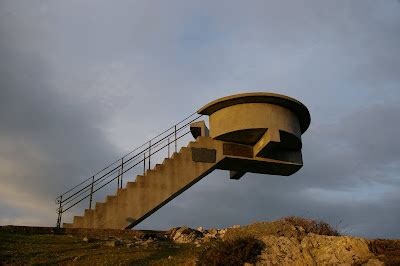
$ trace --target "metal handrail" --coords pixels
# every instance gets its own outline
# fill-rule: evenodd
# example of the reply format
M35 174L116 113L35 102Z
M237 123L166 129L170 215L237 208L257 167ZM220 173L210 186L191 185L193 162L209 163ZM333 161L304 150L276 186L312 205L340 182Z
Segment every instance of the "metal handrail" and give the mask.
M175 148L175 152L177 152L177 141L191 132L188 130L184 130L189 127L191 123L198 119L203 115L197 115L194 119L193 117L198 113L193 113L176 124L129 152L119 159L109 164L101 170L97 172L93 175L67 190L56 198L58 218L57 219L57 227L61 227L62 214L89 197L89 210L92 206L93 194L109 184L117 178L118 184L118 188L122 188L123 182L123 175L138 165L143 164L143 171L146 172L146 160L148 160L148 170L151 166L151 156L168 147L168 158L170 154L170 145L174 144Z
M94 174L94 176L95 176L104 171L110 167L114 164L118 162L122 159L128 156L137 150L141 148L147 144L151 141L162 135L175 127L180 124L197 114L197 112L195 112L190 115L173 126L162 132L148 141L137 147L122 157L113 162L108 164L106 167ZM80 183L61 194L56 198L58 198L66 194L82 184L90 180L93 177L89 177ZM202 116L200 115L195 119L195 120Z

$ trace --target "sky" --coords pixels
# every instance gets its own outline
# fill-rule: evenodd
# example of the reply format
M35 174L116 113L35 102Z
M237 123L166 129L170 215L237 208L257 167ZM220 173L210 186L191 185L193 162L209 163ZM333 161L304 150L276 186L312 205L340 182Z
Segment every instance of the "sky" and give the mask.
M346 234L372 238L400 238L400 51L400 0L314 1L310 0L250 1L184 1L26 0L0 0L0 224L54 226L56 219L55 197L70 186L90 176L96 171L213 100L228 95L245 92L271 92L284 94L298 99L308 107L312 118L310 127L303 137L303 169L289 177L248 174L238 181L230 180L226 171L215 171L148 218L136 228L164 229L183 225L208 228L275 220L285 216L296 215L327 221ZM81 215L84 209L74 209L63 221L70 222L73 215ZM102 201L106 195L99 193L95 198Z

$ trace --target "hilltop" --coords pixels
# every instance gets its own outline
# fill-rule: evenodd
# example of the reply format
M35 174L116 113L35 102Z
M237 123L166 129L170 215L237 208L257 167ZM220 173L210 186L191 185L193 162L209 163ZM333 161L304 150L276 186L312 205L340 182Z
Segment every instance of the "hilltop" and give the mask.
M400 265L400 240L372 240L348 236L343 236L326 223L295 217L289 217L277 221L267 222L259 222L245 226L235 226L223 229L210 229L181 227L173 228L167 231L104 230L76 229L56 230L52 228L7 226L0 227L0 264L58 264L157 265L239 265L247 264L260 265L324 265L328 264L367 265Z

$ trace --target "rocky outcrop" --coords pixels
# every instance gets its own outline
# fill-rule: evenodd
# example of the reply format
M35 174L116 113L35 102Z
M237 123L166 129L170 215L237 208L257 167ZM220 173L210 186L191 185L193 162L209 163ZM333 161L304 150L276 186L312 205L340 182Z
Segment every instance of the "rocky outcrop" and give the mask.
M176 227L178 228L174 228L170 229L167 233L167 236L172 240L177 243L191 243L202 238L204 236L203 233L197 230L186 227Z
M197 244L202 243L206 243L216 239L223 239L224 236L228 229L214 229L204 230L203 228L193 229L184 226L182 227L178 227L170 229L166 234L167 237L177 243L193 243Z
M310 233L300 240L294 237L276 236L274 235L262 236L261 240L265 243L266 247L260 256L259 261L259 265L383 265L383 263L376 258L375 254L370 251L368 247L368 240L345 236L323 236Z
M276 221L274 222L267 222L257 223L242 227L236 226L225 229L221 229L197 230L186 227L182 227L174 228L168 231L169 238L177 243L193 243L200 246L217 239L225 241L237 237L254 236L263 242L265 245L256 265L384 265L380 258L370 251L369 245L371 241L366 239L347 236L330 236L308 233L300 226L296 226L284 221Z

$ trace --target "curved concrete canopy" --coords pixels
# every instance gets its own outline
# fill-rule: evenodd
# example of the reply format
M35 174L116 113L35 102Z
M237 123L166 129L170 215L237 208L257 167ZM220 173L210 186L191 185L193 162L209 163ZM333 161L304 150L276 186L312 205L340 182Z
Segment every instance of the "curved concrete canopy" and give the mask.
M204 115L210 115L217 111L230 106L246 103L267 103L281 106L286 108L290 110L295 113L299 120L300 125L301 133L303 133L307 130L309 126L311 121L311 117L309 112L306 106L300 102L293 98L283 95L274 93L260 92L255 92L253 93L242 93L224 97L213 101L199 109L197 113Z

